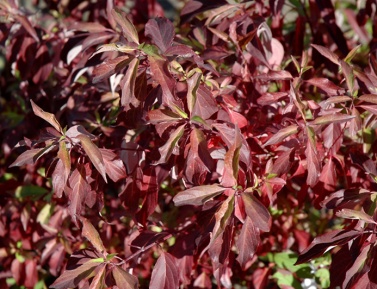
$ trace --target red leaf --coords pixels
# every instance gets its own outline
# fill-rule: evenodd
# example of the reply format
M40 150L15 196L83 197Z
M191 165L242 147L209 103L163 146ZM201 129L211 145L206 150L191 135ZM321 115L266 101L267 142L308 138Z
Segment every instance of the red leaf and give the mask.
M283 140L291 135L296 134L298 131L298 126L296 125L291 125L280 130L276 133L263 145L264 147L270 145L282 142Z
M77 216L81 215L82 208L82 204L85 199L86 194L90 193L90 187L85 178L85 173L83 172L84 168L80 167L74 170L69 180L69 183L72 189L69 195L70 203L68 207L68 211L77 226Z
M311 78L313 79L306 80L306 82L321 89L330 95L337 95L345 93L343 88L336 85L328 79L326 78Z
M127 71L123 79L123 84L121 100L121 105L124 106L128 107L130 103L134 106L136 106L139 102L137 98L136 100L135 93L135 83L138 69L139 65L139 59L135 57L129 64L127 70Z
M333 114L330 114L318 117L313 121L308 124L313 125L324 125L334 123L341 123L346 122L356 117L352 115L348 115L337 113Z
M339 57L334 53L327 48L319 45L311 44L311 46L315 48L320 54L331 61L335 64L339 65Z
M108 78L112 75L120 71L126 67L130 63L132 59L128 56L120 56L114 59L105 60L105 62L95 67L93 71L93 78L92 82L97 83L106 78Z
M119 9L120 8L116 8L111 11L111 14L118 25L121 27L123 36L129 41L132 42L139 44L139 40L138 33L135 27L127 16L127 14Z
M57 155L60 160L62 165L63 165L63 184L65 185L68 180L69 176L71 172L71 162L69 152L66 147L66 143L64 141L60 141L59 144L59 150Z
M287 71L283 70L279 71L269 71L268 73L260 75L258 75L254 78L266 81L277 80L290 80L293 78L291 74Z
M334 191L336 187L337 181L335 166L334 162L332 158L331 157L323 168L320 176L319 179L323 184L324 188L329 191Z
M178 120L182 119L180 115L176 114L173 112L169 110L165 109L156 109L148 111L148 118L150 123L155 124L162 122L177 122Z
M236 246L239 252L237 259L241 266L243 270L247 269L248 262L252 259L256 251L260 241L260 235L259 230L254 225L252 220L248 217L246 217L245 221L242 227L241 232L236 242Z
M81 217L82 225L83 223L82 231L82 235L87 238L98 252L105 255L106 258L107 253L102 241L98 232L88 219Z
M301 264L309 261L314 258L318 257L324 254L328 250L335 246L339 246L343 245L347 243L351 240L364 233L359 231L353 230L335 230L324 234L314 239L308 248L307 248L299 255L298 259L295 264Z
M37 159L37 157L41 151L43 151L44 148L39 148L37 149L30 149L24 152L20 155L17 158L9 167L20 166L27 164L34 164L34 163Z
M82 134L77 136L77 137L80 141L83 148L85 152L94 166L101 175L107 184L106 174L106 170L103 158L101 152L97 146L93 143L89 137L83 134Z
M103 263L103 259L102 261L100 260L92 259L83 264L75 269L71 270L66 270L62 275L58 277L52 285L50 285L50 288L60 289L64 289L73 287L77 287L80 282L84 279L88 277L94 271L96 267Z
M216 184L212 185L206 185L194 187L181 192L176 195L173 199L175 206L189 205L193 205L197 206L202 205L207 201L221 194L226 188L221 187L220 185L214 185Z
M174 28L173 24L167 19L165 18L154 18L156 19L151 19L146 23L145 28L145 35L151 38L154 43L155 44L159 47L162 53L164 53L172 44L175 35Z
M139 288L138 279L134 276L118 266L114 266L112 272L115 282L119 289L135 289Z
M123 163L115 153L110 150L101 148L99 148L100 151L104 162L106 173L110 178L112 181L116 182L126 177L126 172L125 167Z
M100 289L104 288L104 282L106 270L106 264L103 263L98 266L99 270L98 269L89 287L89 289Z
M367 94L363 95L360 95L362 96L358 97L359 102L367 102L375 104L377 104L377 95L375 94Z
M221 184L225 187L232 187L236 185L237 185L238 176L239 168L239 159L240 151L242 144L242 138L241 133L238 128L239 127L236 127L235 132L235 137L234 142L227 152L226 152L224 160L224 169L223 174L221 180Z
M44 111L37 105L31 100L31 103L33 111L36 116L38 116L46 121L52 125L56 130L62 134L63 134L63 131L60 125L54 115L50 113Z
M36 42L39 42L39 38L37 33L35 29L26 16L18 14L14 14L12 15L17 21L17 22L21 23L21 24L28 33L33 37Z
M65 176L66 170L65 172L65 167L62 160L59 159L56 163L54 170L51 176L52 178L52 184L56 197L61 198L68 179L66 180L65 181Z
M155 164L166 163L169 159L170 157L173 152L174 147L178 144L178 142L183 135L186 124L184 124L179 127L172 133L171 134L167 142L163 146L159 148L160 156L161 154L160 160Z
M246 192L241 194L242 199L244 203L245 210L248 217L252 220L254 225L258 228L263 231L268 232L270 231L271 222L271 218L270 214L268 210L256 197L249 193L246 193Z
M308 173L307 180L307 184L312 187L316 184L319 178L319 174L321 170L321 167L319 158L318 153L316 147L316 143L314 131L311 127L307 127L308 135L307 147L305 151L305 153L307 160L307 169Z
M179 274L175 259L172 255L166 252L163 252L158 259L153 269L149 288L158 289L177 289L179 286Z
M194 116L200 116L203 120L209 119L212 115L218 111L218 107L216 102L210 90L209 90L203 85L199 85L198 89L196 93L197 94L196 98L191 115Z

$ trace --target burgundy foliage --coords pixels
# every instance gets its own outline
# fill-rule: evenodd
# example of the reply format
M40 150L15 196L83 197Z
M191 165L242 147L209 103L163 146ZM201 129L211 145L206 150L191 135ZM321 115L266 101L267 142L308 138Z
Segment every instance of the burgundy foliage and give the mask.
M0 121L1 155L0 180L0 288L154 288L247 288L298 288L310 279L320 288L377 288L376 204L377 178L376 159L377 100L376 47L377 25L374 2L367 0L364 7L327 0L293 1L186 1L175 23L164 17L164 11L156 0L130 1L117 0L97 1L32 1L31 7L20 7L17 0L0 1L0 56L4 63L0 71L1 116ZM345 30L336 18L336 11L343 14Z

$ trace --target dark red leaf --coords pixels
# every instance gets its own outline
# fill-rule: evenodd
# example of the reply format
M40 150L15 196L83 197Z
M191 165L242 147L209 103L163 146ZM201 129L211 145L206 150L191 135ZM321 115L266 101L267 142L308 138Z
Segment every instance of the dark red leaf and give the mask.
M195 205L197 206L202 205L207 201L221 194L226 188L215 184L213 185L207 185L194 187L181 192L176 195L173 199L174 202L176 206L189 205Z
M314 258L318 257L324 254L328 250L335 246L341 246L347 243L351 240L364 233L359 231L353 230L334 230L315 238L312 242L309 247L304 250L299 256L295 264L301 264L309 261Z
M9 167L20 166L27 164L32 164L37 160L36 158L43 149L44 148L41 148L37 149L29 149L21 154L17 158Z
M129 56L120 56L114 59L105 60L105 62L94 68L93 73L93 83L97 83L106 78L108 78L112 75L120 71L126 67L130 63L132 59L131 60Z

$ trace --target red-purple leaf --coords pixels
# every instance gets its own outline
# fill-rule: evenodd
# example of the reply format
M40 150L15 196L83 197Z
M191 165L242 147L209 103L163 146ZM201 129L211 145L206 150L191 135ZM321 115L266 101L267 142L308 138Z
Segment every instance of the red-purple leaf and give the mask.
M161 155L160 159L156 164L164 163L168 161L170 157L173 152L173 150L178 143L178 142L183 135L186 124L184 124L180 126L173 132L171 134L165 145L159 148L160 155Z
M89 137L83 134L77 136L85 152L94 166L101 175L105 181L106 182L107 182L106 175L106 169L103 158L101 152L97 146L93 143Z
M266 93L257 99L257 103L260 105L269 105L274 104L281 99L287 97L289 93L285 92L275 92L273 93Z
M377 95L375 94L367 94L363 95L360 95L362 96L358 97L359 102L363 101L365 102L374 103L372 104L377 104Z
M247 215L252 221L255 226L261 230L265 232L269 232L270 230L271 222L271 218L270 214L268 210L256 197L249 193L246 193L246 192L241 194L242 199L244 203L245 210Z
M165 18L154 18L156 19L151 19L146 23L145 28L145 35L152 39L152 40L160 49L163 54L172 44L175 35L174 28L173 24L167 19Z
M87 194L89 193L91 189L89 184L87 182L85 176L84 167L80 167L74 170L69 180L69 184L72 189L69 194L70 203L68 207L68 211L70 214L74 223L78 226L77 220L77 216L80 216L81 214L83 203Z
M252 259L256 251L260 241L260 234L259 230L254 225L252 220L247 216L243 225L239 236L236 242L236 246L239 252L237 259L236 259L240 264L243 270L245 270L248 262Z
M139 63L139 59L135 57L129 64L128 67L127 71L124 77L123 87L122 92L121 101L121 105L126 107L131 103L135 106L137 105L139 101L135 98L135 84Z
M207 201L221 194L226 189L219 185L213 184L215 185L206 185L194 187L181 192L176 195L173 199L174 203L177 206L188 205L193 205L197 206L202 205Z
M369 215L362 211L353 210L351 209L344 208L339 211L336 212L336 215L339 217L347 219L354 219L361 220L367 223L376 224L377 224L377 222Z
M69 152L66 147L66 142L65 144L64 140L59 142L59 150L57 155L63 165L64 169L63 178L63 182L65 185L67 181L71 172L71 162Z
M39 154L45 148L39 148L37 149L29 149L17 157L17 159L8 167L21 166L25 164L32 164L37 160L36 158Z
M291 74L287 71L283 70L279 71L269 71L269 72L265 74L258 75L254 78L266 81L277 80L290 80L293 78Z
M94 247L99 253L104 254L106 258L106 250L105 248L98 232L89 220L83 217L81 217L82 225L83 223L82 231L82 235L89 240Z
M117 24L121 27L123 36L129 41L132 42L139 44L139 38L138 33L135 27L132 23L127 16L127 14L119 9L120 8L116 8L111 11L111 13L115 20Z
M373 114L377 115L377 105L358 105L358 107L360 107Z
M135 289L139 288L139 285L137 277L129 273L120 267L118 266L114 266L112 272L116 284L119 289Z
M236 185L237 185L238 174L239 170L239 161L240 151L242 144L242 136L240 130L236 126L235 133L235 137L234 142L231 147L230 146L227 152L226 152L224 160L224 169L223 174L221 180L221 184L225 187L232 187Z
M125 68L130 63L132 59L128 56L120 56L114 59L105 60L105 62L95 67L93 71L93 83L97 83L106 78L107 78Z
M34 27L30 22L26 16L19 14L14 14L12 15L17 21L17 22L21 23L21 24L24 28L33 38L36 42L38 42L40 41L37 33Z
M297 133L298 131L298 126L296 125L291 125L280 130L275 134L263 145L264 147L270 145L282 142L283 140L289 136Z
M149 288L154 289L177 289L179 286L179 272L176 264L175 259L172 255L166 252L163 252L158 259L153 269L150 283Z
M106 265L107 264L103 263L99 265L96 273L89 287L89 289L100 289L104 288L104 282L106 270Z
M333 82L326 78L313 78L305 81L310 84L319 88L324 91L330 95L337 95L345 93L343 88L336 85Z
M31 103L33 111L36 116L38 116L46 121L52 125L56 130L62 134L63 134L63 131L60 125L54 115L50 113L44 111L37 105L31 100Z
M59 159L56 164L53 172L51 176L52 178L52 184L56 197L61 198L65 187L67 182L67 180L65 180L65 167L62 160Z
M197 91L199 87L202 75L202 73L196 72L191 76L191 77L187 79L187 84L188 88L187 95L187 104L190 112L191 114L193 110L196 103L197 95Z
M126 177L126 171L124 165L124 164L120 158L113 152L112 151L107 149L99 148L100 151L103 158L104 164L105 165L106 173L110 178L112 181L116 182Z
M305 153L307 160L307 169L308 173L307 180L307 184L312 187L316 184L319 178L319 174L321 170L321 167L319 158L318 153L316 147L316 143L314 130L310 127L307 127L308 138L307 145L305 152Z
M304 250L299 256L297 261L295 265L310 261L312 259L320 256L324 254L327 250L332 248L334 246L340 246L345 244L351 240L364 233L359 231L353 230L336 230L329 232L315 238L312 242L309 247Z
M153 109L155 110L148 111L148 118L150 123L155 124L162 122L176 122L180 119L182 119L181 116L169 110L165 109Z
M71 25L70 25L68 29L71 30L83 31L87 31L93 33L97 33L101 32L112 31L109 29L97 22L76 22Z
M61 289L65 289L75 287L77 287L80 282L84 279L88 277L95 269L98 266L104 261L102 260L98 260L94 259L88 261L75 269L71 270L66 270L62 275L58 277L52 285L50 285L50 288Z
M315 48L320 54L331 61L335 64L339 65L339 57L334 53L327 48L319 45L311 44L311 46Z
M214 216L215 220L215 224L212 230L210 242L208 246L209 248L215 244L217 238L224 233L224 231L226 228L234 210L234 194L230 194L226 200L222 202L220 206L217 210Z
M351 115L347 115L338 113L334 114L330 114L321 116L316 118L314 121L310 122L310 125L324 125L334 123L341 123L346 122L354 118L356 116Z
M323 168L320 176L319 179L323 184L324 188L329 191L334 191L336 187L337 181L335 166L334 162L332 158L331 157Z
M210 90L208 89L203 85L199 85L199 86L196 92L196 98L191 115L194 116L200 116L203 120L209 119L212 115L218 111L218 107L216 102Z

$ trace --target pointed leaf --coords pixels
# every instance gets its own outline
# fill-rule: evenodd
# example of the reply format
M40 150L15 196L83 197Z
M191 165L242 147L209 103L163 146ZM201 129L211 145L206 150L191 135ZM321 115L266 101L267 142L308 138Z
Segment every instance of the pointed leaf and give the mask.
M335 64L339 65L339 57L334 53L327 48L319 45L311 44L311 46L315 48L320 54L331 61Z
M66 147L66 143L64 141L60 141L59 144L59 150L57 155L59 159L60 159L62 163L64 168L64 172L63 176L64 176L63 180L64 184L68 181L69 176L71 172L71 162L69 152Z
M126 177L127 176L124 164L120 158L113 152L111 150L100 148L100 151L104 161L106 172L106 173L112 181L116 182Z
M353 210L351 209L344 208L339 211L335 212L338 217L349 219L355 219L365 221L366 223L377 224L377 222L369 215L362 211Z
M139 38L138 33L135 27L127 16L127 14L119 9L120 8L116 8L111 11L111 13L115 20L117 24L121 27L123 36L129 41L132 42L139 44Z
M44 150L44 148L40 148L36 149L30 149L24 152L20 155L17 158L9 167L20 166L24 165L25 164L34 164L36 160L36 158L39 154L40 152Z
M165 109L153 109L155 110L148 111L148 118L150 123L155 124L163 122L176 122L181 119L182 119L181 116L169 110Z
M96 273L89 287L89 289L103 289L104 287L104 282L106 270L106 265L107 264L103 263L99 265L99 269Z
M114 59L111 59L105 60L105 62L97 66L93 69L93 78L92 82L97 83L104 79L108 78L112 75L120 71L126 67L131 61L133 59L126 55L127 56L120 56Z
M209 200L219 195L227 189L217 185L213 185L206 185L194 187L183 191L177 194L173 199L175 206L190 205L198 206L202 205Z
M81 219L83 225L82 230L82 235L89 240L96 250L102 254L106 254L106 250L105 248L98 232L94 227L89 220L83 217Z
M163 54L172 44L175 35L174 28L174 27L170 20L169 20L165 18L154 18L156 19L151 19L146 23L145 28L145 35L152 39L152 40L160 49Z
M171 134L168 140L165 145L159 148L159 151L161 155L160 160L155 164L165 163L168 161L172 153L174 148L178 143L178 142L183 135L185 126L187 124L184 124L179 127L172 133Z
M61 289L65 289L75 287L77 287L80 282L91 274L97 266L99 266L103 261L95 259L88 261L82 265L72 270L68 270L64 271L62 275L58 277L52 285L50 285L50 288Z
M97 146L93 143L89 137L83 134L82 134L77 136L77 137L80 141L83 148L85 152L94 166L101 175L107 184L106 174L106 170L105 166L101 152Z
M270 231L271 222L271 218L270 214L268 210L256 197L249 193L245 193L247 192L241 194L242 199L244 203L245 210L248 217L252 220L254 225L263 231L268 232Z
M208 89L203 85L199 85L199 86L196 92L196 98L194 103L193 104L193 109L191 113L192 116L200 116L203 120L209 119L212 115L218 111L218 108L217 103L214 97L209 89Z
M163 252L158 259L153 269L150 283L149 288L152 289L175 289L179 288L179 273L174 257L170 254L166 252Z
M235 137L234 142L227 152L226 152L224 160L224 168L223 175L221 180L221 184L225 187L232 187L236 185L237 185L238 174L239 170L239 163L240 151L242 144L242 136L240 131L237 126L235 129Z
M85 178L83 166L73 171L69 180L69 183L72 189L69 195L70 203L68 207L68 211L71 216L74 223L78 226L77 220L77 216L81 216L82 207L86 196L90 190L90 187Z
M335 230L324 234L320 236L315 238L310 245L310 246L303 251L298 258L295 264L301 264L309 261L314 258L321 256L329 249L330 249L334 246L340 246L345 244L351 240L359 236L364 233L354 230L345 230Z
M199 72L195 72L189 79L187 79L188 90L187 95L187 104L190 112L191 114L193 110L196 103L197 95L197 91L199 87L202 75L203 74Z
M236 242L236 248L238 249L239 253L236 259L241 266L244 271L247 264L253 257L255 253L260 242L260 233L258 229L254 225L252 220L247 216L241 230L241 232Z
M263 147L274 144L282 142L283 140L289 136L297 133L298 131L298 126L296 125L291 125L280 130L269 139L263 146Z
M336 95L343 94L345 90L344 89L344 88L338 86L333 83L333 82L326 78L314 78L304 81L306 82L321 89L330 95Z
M337 113L335 114L330 114L318 117L313 121L309 123L311 124L309 125L324 125L334 123L341 123L346 122L356 117L352 115L348 115Z
M31 103L33 111L36 116L38 116L46 121L52 125L56 130L62 134L63 134L63 131L55 116L52 114L44 111L37 105L31 99Z
M377 104L377 95L375 94L366 94L361 96L357 99L360 101L371 102L369 103Z
M120 267L118 266L114 266L112 272L115 282L119 289L137 289L139 286L137 277L129 273Z
M139 65L139 59L135 57L129 64L128 67L127 71L124 77L124 83L122 91L121 104L122 106L126 106L130 103L134 104L133 101L137 100L135 97L135 83L138 69Z

